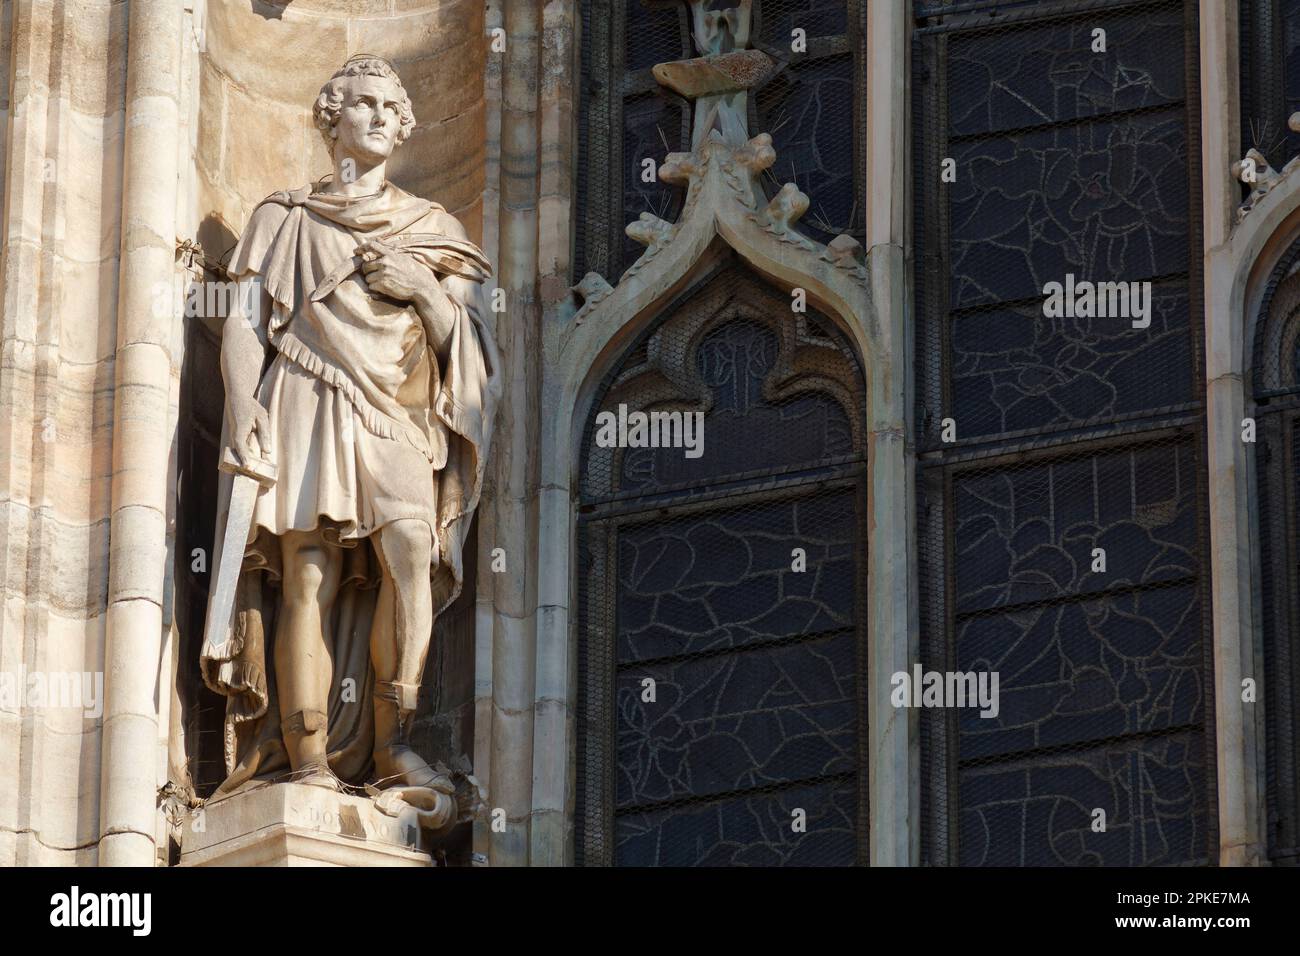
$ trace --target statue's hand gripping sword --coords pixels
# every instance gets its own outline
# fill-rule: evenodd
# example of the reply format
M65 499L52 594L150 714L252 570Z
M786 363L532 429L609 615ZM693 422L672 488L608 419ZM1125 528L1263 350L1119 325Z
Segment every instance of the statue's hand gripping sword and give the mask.
M253 511L258 493L274 484L277 476L276 466L269 458L253 457L242 458L229 446L224 450L219 469L233 475L228 511L222 541L222 550L209 602L205 630L206 657L228 662L233 655L228 645L231 639L231 624L239 575L252 522Z

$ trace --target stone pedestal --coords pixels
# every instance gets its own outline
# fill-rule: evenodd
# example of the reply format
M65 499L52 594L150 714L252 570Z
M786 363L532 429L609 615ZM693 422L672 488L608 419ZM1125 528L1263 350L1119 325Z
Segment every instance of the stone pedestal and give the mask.
M289 782L257 787L207 805L191 815L183 828L181 866L429 866L430 856L419 849L419 830L413 819L388 817L377 810L370 799L333 792L317 787Z

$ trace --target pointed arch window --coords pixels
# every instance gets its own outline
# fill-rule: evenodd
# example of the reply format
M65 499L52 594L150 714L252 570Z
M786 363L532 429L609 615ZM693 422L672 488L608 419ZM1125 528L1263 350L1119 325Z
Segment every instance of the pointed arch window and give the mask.
M1218 853L1204 410L1198 6L1195 0L1079 0L916 0L912 35L916 296L916 391L921 658L927 671L998 674L1000 710L988 719L973 709L927 709L920 714L922 862L934 866L1168 865L1206 862ZM1147 319L1051 316L1043 307L1048 285L1072 277L1093 282L1143 283L1149 293ZM956 180L944 183L936 172L947 157L955 160ZM1098 29L1105 32L1106 56L1093 53Z
M580 865L848 865L866 862L867 769L865 756L866 398L861 366L852 348L825 315L791 313L789 298L727 253L722 253L712 274L670 306L625 353L599 389L583 438L578 528L579 580L576 859ZM700 416L706 453L695 457L682 447L610 447L602 428L650 412Z
M1262 692L1266 707L1266 787L1268 856L1276 862L1296 862L1300 857L1300 686L1297 669L1300 653L1300 514L1300 353L1300 241L1285 254L1267 285L1256 330L1250 388L1254 402L1256 470L1261 571L1260 579L1265 683Z

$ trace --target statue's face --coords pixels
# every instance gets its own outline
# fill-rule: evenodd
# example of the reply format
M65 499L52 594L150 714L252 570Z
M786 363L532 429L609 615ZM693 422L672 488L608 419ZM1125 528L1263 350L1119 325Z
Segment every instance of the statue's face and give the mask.
M399 109L401 93L394 82L386 77L362 75L347 78L344 96L344 103L334 127L335 159L350 157L370 163L382 162L390 156L395 146L400 127Z

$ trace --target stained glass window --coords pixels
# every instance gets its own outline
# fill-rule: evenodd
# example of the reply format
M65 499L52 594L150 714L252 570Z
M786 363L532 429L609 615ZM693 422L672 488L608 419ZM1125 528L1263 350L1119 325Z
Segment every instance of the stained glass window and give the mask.
M865 397L861 366L844 338L823 315L791 313L787 298L733 258L675 304L632 346L601 388L584 438L579 530L580 559L577 862L588 865L847 865L866 862L865 661ZM683 447L617 447L602 437L601 426L653 412L699 417L704 453L694 457Z
M1210 647L1207 588L1201 345L1196 3L1179 0L1115 0L1071 6L1034 2L956 4L917 0L913 45L916 173L918 527L923 662L929 671L998 674L1000 705L995 715L973 708L926 709L922 715L923 861L942 865L1151 865L1207 861L1215 849ZM1053 282L1063 297L1087 283L1120 283L1137 298L1114 309L1048 307Z
M1296 746L1300 738L1300 682L1295 678L1300 620L1300 515L1296 514L1300 493L1300 372L1296 354L1300 336L1300 276L1293 271L1300 258L1300 242L1285 253L1266 285L1257 325L1249 384L1255 407L1249 414L1256 423L1255 472L1258 490L1258 538L1260 549L1259 591L1263 631L1265 716L1267 835L1268 855L1276 864L1300 861L1300 763Z
M654 64L695 57L686 3L595 0L582 4L582 67L579 92L579 148L575 232L574 279L595 270L613 283L644 249L624 234L624 227L645 211L674 222L685 196L679 187L643 177L645 159L662 162L667 153L690 149L691 104L659 86L650 72ZM764 173L763 186L773 196L785 182L795 182L812 200L798 228L823 243L844 232L863 240L865 213L861 202L864 174L866 0L754 0L751 45L772 55L779 68L772 79L750 96L750 131L771 133L778 158L775 166Z
M1288 117L1300 108L1300 0L1239 0L1240 78L1243 152L1252 147L1258 149L1275 168L1279 169L1300 151L1300 134L1288 130Z

